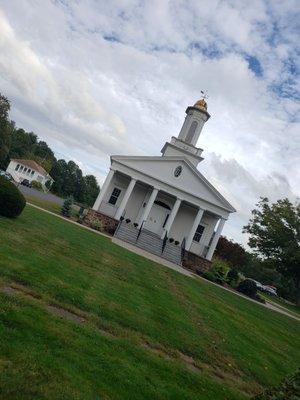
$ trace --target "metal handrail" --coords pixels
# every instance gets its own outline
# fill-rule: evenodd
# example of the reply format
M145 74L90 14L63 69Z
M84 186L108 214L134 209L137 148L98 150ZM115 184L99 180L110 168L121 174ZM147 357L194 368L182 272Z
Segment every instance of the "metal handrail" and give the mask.
M145 222L144 220L143 220L139 229L138 236L137 234L136 242L137 242L139 238L142 231L143 226Z
M165 249L168 238L167 234L167 230L165 233L165 235L163 240L161 253L162 255Z
M181 261L183 261L185 254L185 248L186 242L186 238L184 237L182 241L181 248Z

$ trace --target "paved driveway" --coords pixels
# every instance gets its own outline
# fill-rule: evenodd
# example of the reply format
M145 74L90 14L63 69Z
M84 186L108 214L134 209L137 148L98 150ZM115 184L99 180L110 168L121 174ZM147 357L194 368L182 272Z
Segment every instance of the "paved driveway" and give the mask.
M61 198L50 193L44 193L35 189L26 187L27 186L19 185L18 186L19 190L25 195L26 195L37 198L38 199L47 201L51 202L60 206L62 206L64 199Z

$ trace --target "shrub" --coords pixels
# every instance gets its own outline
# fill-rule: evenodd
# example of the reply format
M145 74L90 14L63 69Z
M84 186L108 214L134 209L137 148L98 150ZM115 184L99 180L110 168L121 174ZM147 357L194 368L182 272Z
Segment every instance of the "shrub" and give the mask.
M69 218L71 215L72 209L73 199L74 198L70 197L66 199L65 200L61 209L61 214L64 216Z
M213 282L216 282L222 285L222 284L226 282L226 276L228 272L229 268L229 264L225 261L218 258L214 258L212 263L212 267L210 271L207 271L210 273L209 276Z
M256 298L257 296L257 287L255 282L249 279L246 279L239 283L237 290L242 293L252 298Z
M203 273L203 277L208 280L216 283L219 283L218 279L215 274L211 271L207 271Z
M26 201L23 195L17 188L13 183L4 178L5 177L0 176L0 215L11 218L14 218L20 215L26 205Z
M92 219L89 223L89 224L91 228L96 230L99 231L103 231L103 228L104 230L103 224L101 220L94 218L96 219Z
M43 191L43 187L41 183L37 181L33 180L31 183L32 188L37 189L35 190Z
M238 271L235 269L233 268L229 270L226 277L227 278L227 282L232 286L236 285L237 281L238 283L239 276Z

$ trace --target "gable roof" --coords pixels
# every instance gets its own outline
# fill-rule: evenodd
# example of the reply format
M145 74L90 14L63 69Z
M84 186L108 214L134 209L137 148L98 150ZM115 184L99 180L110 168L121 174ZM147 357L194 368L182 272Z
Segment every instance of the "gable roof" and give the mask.
M217 201L219 207L221 207L232 213L236 211L235 209L221 194L199 171L186 157L170 156L128 156L117 155L111 156L111 160L115 161L133 168L135 163L138 171L159 180L163 181L160 173L154 173L152 167L150 174L148 169L146 167L146 162L165 163L174 161L182 163L186 165L191 174L195 176L194 182L200 186L205 188L207 194L207 198L202 197L199 193L192 192L190 188L185 187L176 182L176 184L168 182L168 183L177 188L195 196L199 198L215 204L217 205L214 201ZM143 165L140 164L139 161L145 163L145 169L143 172ZM131 161L131 165L127 163ZM193 189L197 189L194 186Z
M52 179L51 177L45 169L33 160L27 159L12 159L10 160L19 163L36 171L42 175L46 177L50 177Z

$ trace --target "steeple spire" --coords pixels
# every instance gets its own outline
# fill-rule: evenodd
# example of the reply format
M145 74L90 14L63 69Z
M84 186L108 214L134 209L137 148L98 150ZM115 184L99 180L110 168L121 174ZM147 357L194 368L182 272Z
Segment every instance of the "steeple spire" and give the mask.
M186 112L186 117L180 132L177 138L173 136L170 142L166 142L166 143L161 151L163 156L176 156L180 155L186 158L196 166L204 159L201 157L202 149L195 147L205 122L211 117L207 110L207 104L205 100L208 96L201 91L203 98L198 101L192 106L187 107Z
M204 98L196 102L193 106L189 106L186 110L187 115L185 119L184 123L180 132L178 138L183 141L194 146L195 146L198 140L203 127L206 121L210 118L210 114L207 111L207 104Z

